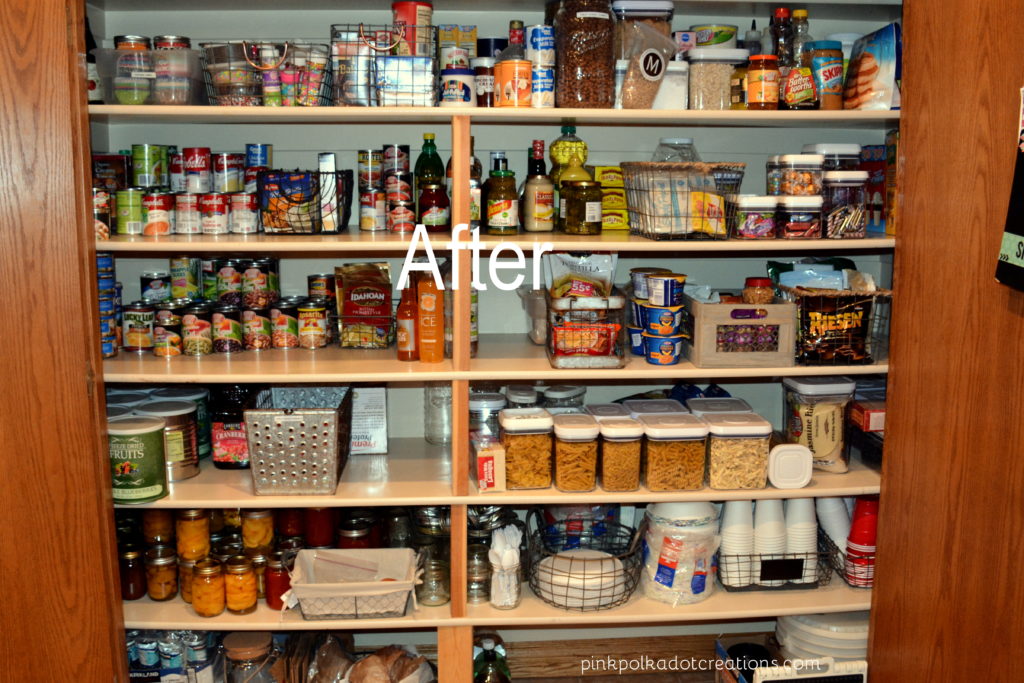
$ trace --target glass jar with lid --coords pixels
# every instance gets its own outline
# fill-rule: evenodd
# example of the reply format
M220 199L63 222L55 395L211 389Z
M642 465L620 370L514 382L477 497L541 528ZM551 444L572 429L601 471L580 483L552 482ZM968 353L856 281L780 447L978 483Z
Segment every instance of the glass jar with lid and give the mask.
M122 600L136 600L142 598L147 593L147 574L145 561L141 549L127 544L119 551L119 571Z
M600 420L599 425L601 437L601 488L606 491L617 492L635 491L640 487L641 454L642 439L644 432L642 424L633 418Z
M508 408L529 408L536 407L538 400L538 392L533 386L527 385L508 385L505 390Z
M748 304L771 304L774 300L774 288L771 279L766 277L747 277L741 294L742 302Z
M478 393L469 395L469 432L497 438L499 434L499 423L498 416L500 412L506 405L506 397L499 393Z
M739 49L704 48L692 48L686 53L690 63L689 86L689 108L697 110L728 110L731 106L731 80L736 65L746 62L749 54L747 50Z
M518 211L518 194L516 186L514 172L509 170L497 170L491 172L489 180L489 188L487 197L486 216L487 235L514 235L518 233L519 222Z
M284 606L282 595L290 589L290 578L284 552L274 552L268 558L264 576L265 588L265 598L269 608L280 611Z
M821 224L823 201L821 196L784 196L779 198L779 206L777 214L777 236L782 239L820 239L822 235Z
M644 416L640 420L645 433L644 456L645 467L644 478L646 487L653 492L695 490L703 488L705 477L705 454L708 426L702 419L689 414Z
M584 414L562 414L553 416L555 440L555 487L564 492L584 492L593 491L596 487L599 427L597 422L592 416Z
M256 610L258 592L257 579L252 562L245 555L237 555L228 559L225 565L225 594L227 610L235 614L248 614Z
M714 489L757 489L766 487L770 436L772 429L771 423L755 413L722 413L704 418L708 425L709 439L707 454L709 485Z
M450 203L444 184L428 183L420 186L420 193L417 205L419 213L419 223L424 225L427 232L446 232L451 229L450 216Z
M747 71L747 110L775 110L779 108L781 84L781 77L778 56L769 54L751 55Z
M274 683L278 680L272 671L277 656L273 649L272 635L268 632L251 632L241 631L228 634L223 641L225 660L225 683Z
M586 387L575 385L556 385L545 388L542 406L554 415L560 412L582 412L584 405L584 399L586 391Z
M861 161L861 145L853 143L814 143L803 145L802 154L822 155L823 159L822 167L824 171L839 170L859 170Z
M168 545L174 540L174 511L163 509L151 509L142 510L142 533L143 539L147 545Z
M772 196L783 195L782 186L782 172L781 155L771 155L766 162L766 194Z
M197 561L193 567L192 592L192 606L197 615L208 618L220 615L225 610L225 585L221 562L211 559Z
M245 549L244 554L251 562L256 577L257 587L257 598L264 598L266 593L265 582L265 575L268 561L267 554L261 549Z
M240 535L230 535L221 539L211 546L210 556L222 563L226 562L231 557L243 553L244 548L242 544Z
M491 566L488 557L489 546L481 544L469 544L467 548L467 602L474 604L484 603L488 601L490 594Z
M589 180L569 180L562 182L562 199L564 210L562 225L563 230L566 234L589 235L596 235L601 233L602 227L602 187L600 182Z
M792 154L790 155L781 155L780 160L782 172L782 194L789 196L813 196L820 195L822 190L822 178L824 159L823 155L817 154Z
M371 541L371 525L367 520L353 519L346 519L341 521L338 528L336 547L340 549L362 549L374 547Z
M210 554L210 546L209 514L205 509L184 509L177 512L176 527L177 551L179 556L189 560L200 560Z
M654 152L651 161L656 162L697 162L701 161L698 153L694 145L693 138L660 138L659 143Z
M549 412L542 408L524 408L522 409L505 409L500 412L501 441L505 451L506 485L509 490L535 489L550 487L552 482L553 420Z
M269 509L262 510L244 510L241 514L243 547L247 549L255 549L269 552L273 543L274 530L273 515Z
M858 239L866 237L868 211L866 185L869 174L865 171L826 171L823 175L823 212L824 236L829 239Z
M558 55L555 86L556 106L560 108L592 108L611 109L614 103L614 20L608 0L563 0L555 18L556 54Z
M308 548L324 548L331 547L335 537L336 519L336 512L334 508L314 507L305 509L304 514L305 542Z
M191 603L192 599L192 587L193 571L196 561L182 558L178 558L178 575L179 589L182 599L187 603Z
M146 571L147 593L150 599L157 601L166 601L176 596L178 591L177 572L177 557L173 548L166 546L156 546L146 551Z

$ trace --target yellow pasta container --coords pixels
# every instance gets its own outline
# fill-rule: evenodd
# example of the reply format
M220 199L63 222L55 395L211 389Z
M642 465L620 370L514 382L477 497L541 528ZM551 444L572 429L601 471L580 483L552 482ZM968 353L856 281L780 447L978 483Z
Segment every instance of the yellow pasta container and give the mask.
M499 421L502 444L505 450L505 466L506 486L507 490L547 488L552 485L552 444L553 418L544 408L523 408L521 409L502 409L499 414Z
M597 422L592 416L584 414L560 414L553 417L555 440L555 487L564 492L585 492L596 489L599 427Z
M635 491L640 487L641 455L641 447L644 430L640 422L630 418L603 419L599 423L601 438L601 488L606 491L618 492Z
M673 491L696 490L703 488L705 479L705 454L709 427L702 419L686 413L646 415L639 418L645 434L644 460L645 464L644 481L650 491Z
M770 436L772 428L768 421L753 413L723 413L705 417L709 427L708 459L709 483L712 489L753 489L766 487Z

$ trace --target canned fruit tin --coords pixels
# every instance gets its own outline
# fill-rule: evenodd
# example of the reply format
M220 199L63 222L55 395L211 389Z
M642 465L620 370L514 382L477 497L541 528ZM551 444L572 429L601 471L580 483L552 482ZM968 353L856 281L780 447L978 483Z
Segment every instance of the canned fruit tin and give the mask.
M383 173L385 176L391 173L408 173L410 170L410 145L386 144L383 148L382 153Z
M325 304L317 301L308 301L298 305L298 343L301 348L310 349L323 348L327 343L327 312Z
M331 273L320 273L307 276L308 286L308 294L311 299L319 298L333 300L336 298L336 284L335 275Z
M379 188L360 191L360 231L382 231L386 229L386 207L385 192Z
M257 309L262 309L267 307L277 299L277 293L272 288L270 270L267 264L261 261L255 261L247 263L241 275L241 298L240 302L243 307Z
M164 434L165 420L157 417L139 416L126 416L109 419L107 424L108 446L112 478L113 499L117 503L147 503L164 497L168 494L164 450Z
M178 234L200 234L202 230L201 214L199 208L199 202L201 195L193 193L180 193L175 196L175 225L174 232Z
M237 306L242 304L242 281L243 277L242 262L233 260L225 259L216 261L216 293L214 298L220 303Z
M270 319L270 311L264 307L259 309L245 309L242 314L244 349L249 350L255 350L268 349L272 347L272 340L273 326Z
M111 196L108 190L101 188L92 188L93 200L94 231L96 239L101 240L110 239L112 222L111 209Z
M140 291L143 300L150 301L165 301L171 298L171 288L170 277L168 273L163 271L154 271L152 272L145 272L141 275L140 282Z
M272 161L273 145L265 143L247 143L245 147L245 168L258 167L263 167L268 168L272 166Z
M240 312L237 306L227 305L215 306L212 315L213 339L213 353L232 353L242 351L244 347L243 343L244 337L241 323Z
M183 310L182 321L183 353L187 355L197 356L211 354L213 349L212 314L208 306L193 306Z
M413 202L397 202L395 203L389 203L386 218L386 224L388 232L397 233L407 233L411 232L415 229L416 219Z
M185 190L190 193L199 194L212 192L211 176L212 166L212 156L209 148L201 147L183 148L183 159L185 178Z
M229 224L229 229L231 233L249 234L258 232L258 198L256 194L248 193L232 193L229 198L230 205Z
M413 195L413 174L405 172L399 173L386 174L384 180L385 198L387 202L411 202L414 200Z
M687 275L671 274L655 274L647 276L648 298L650 304L657 306L682 306L684 296L683 291Z
M153 330L155 315L155 307L151 302L140 301L131 303L125 306L122 315L122 348L127 351L138 352L143 352L151 350L153 346Z
M357 155L358 163L357 169L359 185L361 190L367 188L376 188L380 186L382 181L383 163L383 152L378 149L372 149L368 150L360 150Z
M227 234L229 227L229 202L228 195L220 193L202 194L199 199L199 209L203 234Z
M180 256L170 258L171 298L176 299L187 299L192 300L200 298L201 270L201 261L197 258L186 256Z
M132 183L138 187L151 187L160 186L166 172L166 167L162 164L167 151L161 145L141 144L132 144Z
M164 235L173 233L175 229L175 211L176 199L174 195L168 192L151 192L145 194L143 198L143 235Z
M117 191L115 196L117 209L116 230L118 234L127 235L138 235L143 233L144 224L143 219L143 198L146 190L136 187Z
M154 330L154 344L153 351L156 356L165 357L173 357L182 355L183 351L182 324L179 317L176 322L170 321L155 325Z

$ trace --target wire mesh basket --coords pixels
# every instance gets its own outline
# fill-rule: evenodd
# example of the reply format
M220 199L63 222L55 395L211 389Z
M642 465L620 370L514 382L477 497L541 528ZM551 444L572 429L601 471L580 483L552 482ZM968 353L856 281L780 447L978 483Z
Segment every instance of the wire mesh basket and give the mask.
M331 58L335 81L333 92L333 103L338 106L405 106L428 107L436 104L438 30L436 26L413 26L401 24L336 24L331 27Z
M352 394L348 387L276 387L259 391L244 412L254 491L258 495L330 495L334 493L348 457L351 428Z
M874 584L875 553L858 553L854 556L841 549L823 529L819 528L818 539L819 550L823 557L827 557L833 571L840 576L847 585L857 588L872 588Z
M421 582L421 570L413 550L406 548L389 548L385 549L361 549L299 550L291 577L292 592L304 619L312 620L403 617L406 613L409 600L416 585Z
M888 359L889 331L892 292L888 290L866 292L793 288L779 285L783 298L797 303L797 331L796 362L802 365L867 365Z
M210 104L222 106L329 106L331 102L332 82L328 45L323 43L256 41L225 41L200 44L204 79Z
M257 193L259 224L263 232L274 234L313 234L323 231L323 220L321 196L321 182L329 191L336 186L335 174L309 171L286 171L273 170L260 172L257 177Z
M805 553L792 553L736 555L718 555L719 580L725 590L731 592L740 592L774 590L803 590L816 588L830 583L832 574L831 558L828 552L809 552Z
M625 296L616 290L611 297L553 297L547 292L545 296L547 307L547 353L551 366L558 368L619 368L625 365L625 329L624 324Z
M664 162L623 162L621 166L629 211L631 232L655 240L678 239L726 239L728 235L725 195L737 192L742 181L745 169L744 163Z
M565 520L542 525L537 512L533 511L528 519L538 528L529 535L529 583L534 594L546 603L562 609L582 612L610 609L626 603L632 596L638 585L642 563L638 533L629 527L610 522L599 525L581 525L578 520Z

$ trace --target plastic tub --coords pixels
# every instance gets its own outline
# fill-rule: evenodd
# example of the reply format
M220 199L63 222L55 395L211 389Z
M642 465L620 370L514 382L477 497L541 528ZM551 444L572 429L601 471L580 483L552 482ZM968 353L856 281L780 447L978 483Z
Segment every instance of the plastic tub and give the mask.
M674 12L674 0L613 0L611 6L616 19L613 40L613 53L616 59L621 58L624 39L635 24L645 24L667 37L671 35L671 24Z
M671 399L639 399L635 400L628 400L623 402L623 407L629 411L630 418L638 419L645 416L664 415L685 414L689 412L685 406L678 401Z
M823 171L838 170L859 170L861 158L861 145L852 143L818 143L816 144L805 144L802 149L803 154L821 155L823 159Z
M735 66L746 61L750 55L747 50L697 47L686 52L690 63L689 86L689 108L697 110L725 110L731 107L731 79Z
M644 323L643 328L644 333L654 336L667 337L675 336L682 333L685 309L682 305L670 306L662 306L646 303L639 304L643 310Z
M781 155L780 160L782 172L782 194L789 196L813 196L821 194L824 156L820 154L794 154L790 155Z
M866 186L868 175L867 171L851 170L846 171L826 171L823 176L823 227L824 237L831 239L861 239L866 237L868 208Z
M544 289L532 289L528 287L521 287L516 290L527 317L528 329L528 337L536 344L545 344L547 337L547 307Z
M776 214L778 203L776 196L764 195L743 195L735 197L735 211L731 228L731 236L736 239L774 239L776 235Z
M645 430L639 421L629 418L603 420L599 424L601 439L601 488L606 491L617 492L636 491L640 485L641 455L642 438Z
M553 420L550 414L542 408L502 409L498 417L501 427L501 441L505 451L506 487L511 490L547 488L551 486L552 478L552 442Z
M700 24L698 25L691 25L689 30L696 33L695 40L697 48L716 49L735 49L737 44L737 38L738 26L734 25L714 24Z
M584 492L593 491L596 487L599 425L592 416L583 414L563 414L553 416L555 440L555 485L558 490L565 492Z
M808 447L813 453L815 468L833 472L846 472L848 468L844 452L845 409L856 388L856 383L848 378L824 377L785 378L783 384L785 395L785 411L783 417L783 430L787 441Z
M822 235L822 218L823 198L819 196L784 196L779 198L779 207L777 211L776 228L778 239L819 239Z
M644 332L643 336L645 345L645 357L648 363L658 365L673 365L678 363L682 356L682 348L685 335L667 336L657 336Z
M753 413L722 413L704 417L709 426L708 460L709 482L712 489L757 489L766 487L770 435L773 428L768 421Z
M650 491L671 491L696 490L704 487L705 475L705 457L708 426L701 418L687 414L642 416L639 420L644 429L645 436L644 469L644 483Z

